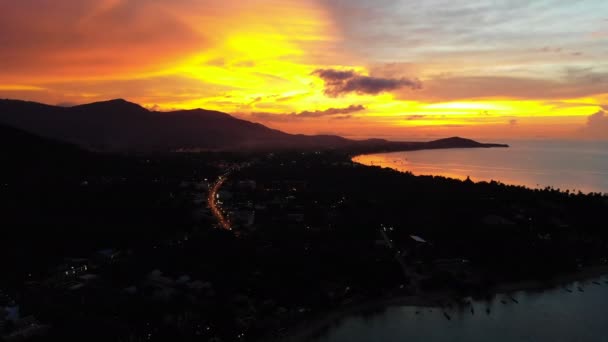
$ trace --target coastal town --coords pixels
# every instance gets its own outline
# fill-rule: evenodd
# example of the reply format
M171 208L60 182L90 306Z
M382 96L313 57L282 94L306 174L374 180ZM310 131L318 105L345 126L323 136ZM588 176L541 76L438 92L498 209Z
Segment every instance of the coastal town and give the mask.
M500 289L523 281L541 286L562 286L554 280L564 276L595 275L606 269L607 241L601 218L608 202L601 194L569 194L552 189L532 190L495 183L477 183L434 177L420 177L352 162L348 154L318 151L302 153L190 156L169 159L141 157L124 169L79 179L71 188L71 208L125 195L126 188L145 189L139 204L156 207L146 227L121 212L105 212L105 222L135 222L112 229L108 226L97 232L94 244L79 236L77 231L49 235L48 242L57 245L69 240L53 258L39 259L13 265L23 270L4 280L0 288L1 337L8 342L31 338L77 340L86 336L90 340L194 340L227 341L279 339L289 337L297 327L336 311L392 301L437 307L448 321L456 309L491 314L490 307L471 307L469 297L493 299ZM500 301L514 305L517 298L499 294ZM602 281L588 286L608 286ZM584 287L568 289L572 291L584 291Z
M473 1L417 0L0 0L0 342L608 342L608 32L608 0L479 0Z

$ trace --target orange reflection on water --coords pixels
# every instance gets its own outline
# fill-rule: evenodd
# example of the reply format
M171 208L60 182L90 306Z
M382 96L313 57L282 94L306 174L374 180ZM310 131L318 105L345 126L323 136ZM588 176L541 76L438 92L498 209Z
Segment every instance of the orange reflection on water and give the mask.
M564 190L590 192L608 192L608 162L607 145L603 143L575 143L571 141L522 142L514 142L508 149L456 149L398 152L356 156L353 161L364 165L386 167L405 172L410 172L416 175L427 175L440 176L463 180L468 177L475 182L494 180L505 184L525 186L531 188L544 188L548 186Z
M416 163L412 163L405 157L400 155L397 159L395 154L375 154L371 155L360 155L353 158L352 161L358 163L369 166L376 166L384 168L389 168L403 172L410 172L416 175L429 175L440 176L457 179L464 180L468 177L461 172L459 173L455 172L431 165L423 165Z

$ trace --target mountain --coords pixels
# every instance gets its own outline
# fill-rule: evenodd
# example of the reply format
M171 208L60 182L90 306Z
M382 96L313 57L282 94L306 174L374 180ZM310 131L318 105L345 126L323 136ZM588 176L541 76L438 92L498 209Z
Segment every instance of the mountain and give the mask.
M314 136L292 135L268 128L260 124L238 119L224 113L199 109L168 112L158 112L150 111L138 105L120 99L66 108L51 106L30 102L7 100L0 100L0 122L43 136L78 144L89 148L105 150L123 150L148 151L186 149L207 149L214 150L279 147L284 148L295 147L330 147L336 145L343 145L347 140L339 137L331 136Z
M61 155L72 157L72 156L85 154L87 153L75 145L37 136L16 128L0 124L0 160L6 161L16 159L36 159L43 158L47 156L51 156L55 157Z
M313 136L288 134L259 124L235 118L225 113L200 109L165 112L150 111L138 105L121 99L69 107L50 106L38 103L14 100L0 100L0 123L12 126L41 136L68 142L90 149L116 151L152 151L199 150L261 150L298 149L353 149L357 151L396 150L428 148L467 147L485 147L475 142L458 138L452 138L424 147L424 143L414 143L392 142L380 139L358 141L330 135L317 135Z
M98 158L92 154L75 145L37 136L19 129L0 124L0 169L0 180L11 183L18 179L25 180L29 183L41 181L45 178L64 178L79 174L83 169Z
M437 148L435 149L454 148L480 148L503 147L508 147L508 145L502 144L492 144L480 143L474 140L457 137L452 137L450 138L441 139L425 143L426 149L430 149Z

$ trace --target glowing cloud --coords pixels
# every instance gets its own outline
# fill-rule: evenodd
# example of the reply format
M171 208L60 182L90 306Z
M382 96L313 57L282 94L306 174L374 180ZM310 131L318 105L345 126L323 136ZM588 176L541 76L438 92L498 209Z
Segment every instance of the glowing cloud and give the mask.
M455 2L446 7L443 0L416 1L362 0L224 0L25 0L0 2L0 96L52 103L80 103L122 97L159 110L201 107L228 112L292 132L303 133L327 132L335 127L335 119L341 119L338 133L353 136L427 137L432 132L478 136L501 134L534 137L543 132L552 136L569 136L587 126L587 118L608 101L607 28L604 14L608 9L605 0L589 0L583 5L555 0L501 4L486 0L473 3Z

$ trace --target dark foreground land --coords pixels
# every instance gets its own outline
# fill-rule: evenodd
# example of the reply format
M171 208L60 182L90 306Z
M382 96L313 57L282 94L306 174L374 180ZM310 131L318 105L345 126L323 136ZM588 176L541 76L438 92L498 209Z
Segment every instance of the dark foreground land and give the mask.
M447 299L469 294L484 295L499 283L526 280L547 280L564 273L573 273L586 266L605 264L608 255L605 216L608 199L598 194L570 194L551 189L533 190L493 183L474 183L435 177L419 177L386 169L352 164L348 152L321 152L266 154L228 154L102 155L40 141L14 155L3 154L0 188L0 261L3 274L0 278L0 309L10 314L0 316L0 340L15 341L25 336L33 340L90 341L218 341L263 340L286 334L292 327L337 308L371 300L410 295L440 294ZM232 230L221 229L208 204L208 191L221 175L225 180L215 197Z

